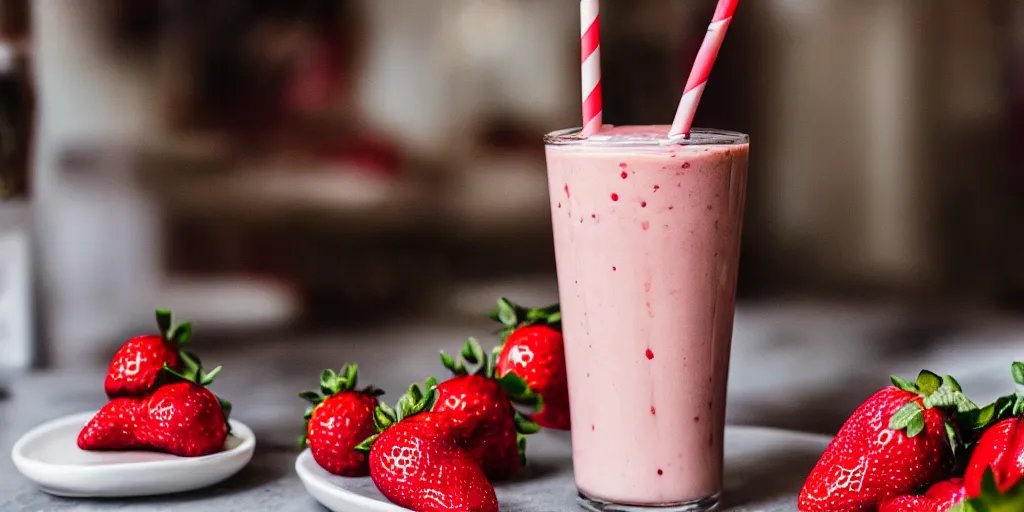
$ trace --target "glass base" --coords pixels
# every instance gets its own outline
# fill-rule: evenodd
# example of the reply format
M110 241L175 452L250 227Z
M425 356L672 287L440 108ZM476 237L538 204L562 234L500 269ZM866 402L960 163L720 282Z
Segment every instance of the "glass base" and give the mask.
M634 505L618 504L586 496L582 493L578 493L577 503L585 510L592 512L712 512L718 508L720 493L703 498L681 503L654 504L648 505Z

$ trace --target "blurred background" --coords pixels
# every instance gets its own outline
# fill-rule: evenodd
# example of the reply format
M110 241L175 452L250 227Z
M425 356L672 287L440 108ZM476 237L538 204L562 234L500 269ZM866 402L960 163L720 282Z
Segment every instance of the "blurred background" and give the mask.
M83 361L102 362L126 335L150 328L153 306L164 305L221 337L254 343L287 333L349 331L414 322L456 323L487 310L499 292L528 302L556 296L541 135L579 123L578 4L569 0L168 0L1 0L0 8L0 153L4 200L0 214L0 365L75 366ZM741 308L749 304L891 304L912 308L995 311L1015 316L1024 306L1024 78L1024 2L1007 0L747 0L731 28L697 118L697 125L749 132L753 145L740 291ZM601 5L606 123L668 123L714 7L710 0L608 0Z

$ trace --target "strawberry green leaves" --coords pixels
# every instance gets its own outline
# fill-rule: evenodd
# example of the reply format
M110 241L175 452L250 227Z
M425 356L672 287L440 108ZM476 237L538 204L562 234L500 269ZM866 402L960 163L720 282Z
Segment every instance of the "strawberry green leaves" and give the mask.
M446 353L442 351L440 354L441 361L445 368L452 372L453 376L463 376L471 374L491 377L494 372L494 358L487 355L479 343L475 338L469 337L465 343L460 352L461 357L457 359L450 356Z
M321 391L326 395L331 395L336 394L342 391L350 391L355 389L358 377L358 365L347 365L337 372L337 373L330 369L324 370L321 375L320 382Z
M320 392L308 390L300 392L298 396L311 404L304 410L304 417L303 433L299 438L299 444L300 448L308 445L308 440L306 436L310 420L317 405L332 396L345 392L352 392L356 390L358 379L358 364L346 364L336 372L331 369L325 369L321 374L319 381ZM384 391L369 385L360 392L376 398L383 395Z
M319 382L320 392L314 391L301 391L298 396L315 406L328 397L344 392L356 391L358 380L358 364L346 364L337 372L331 369L325 369L321 374ZM359 392L375 397L385 394L381 390L372 386L368 386Z
M491 319L501 323L503 327L498 332L499 338L503 341L514 331L520 327L534 325L550 325L560 329L561 316L559 303L542 308L526 308L515 303L506 298L498 298L496 309L489 315Z
M918 385L914 382L909 381L900 377L896 375L891 375L890 379L894 386L904 391L915 393L918 393L919 391Z
M917 402L911 402L906 404L896 411L890 419L889 425L889 429L898 431L905 430L907 437L912 438L916 436L922 432L926 426L922 408Z
M423 384L422 390L419 384L412 384L407 393L401 396L396 404L392 424L402 421L403 419L432 409L438 397L437 384L436 378L430 377ZM384 428L391 425L387 424Z
M192 325L188 321L173 327L173 316L170 310L162 309L157 309L155 313L157 323L161 336L165 341L174 346L180 347L187 343L191 337L192 333Z
M1024 385L1024 363L1018 362L1014 362L1011 366L1011 371L1014 381L1018 388L1018 390L1015 394L1014 406L1013 407L1012 414L1016 416L1024 416L1024 394L1021 390Z
M890 378L894 386L902 390L924 396L929 396L938 390L944 382L942 377L928 370L922 370L919 374L914 382L909 381L893 374Z
M517 438L517 445L518 455L520 467L525 466L527 462L527 458L526 454L527 450L527 443L526 436L521 433L517 433L516 440Z
M539 425L517 411L514 414L514 422L517 433L525 435L533 434L540 431L541 427Z
M895 376L890 377L894 386L904 391L920 395L923 400L919 401L915 400L908 403L896 411L890 419L889 428L893 430L905 430L907 436L912 438L921 433L925 427L923 411L934 408L950 409L960 413L966 413L977 410L977 405L967 398L958 382L951 376L940 376L927 370L922 370L914 382ZM957 447L956 431L951 425L947 425L947 432L952 447Z
M901 390L919 395L921 399L908 402L896 411L890 419L888 428L897 431L904 431L908 438L914 438L927 428L924 411L935 408L950 410L956 417L978 415L978 406L965 395L959 383L951 376L940 376L927 370L922 370L913 383L894 375L891 379L894 385ZM966 448L955 425L946 420L943 426L946 437L955 459L960 459Z
M415 383L410 386L408 391L399 398L394 407L392 407L381 401L374 413L374 422L377 432L356 446L355 450L365 453L370 451L374 443L382 432L406 418L431 410L436 402L438 396L437 381L434 377L430 377L421 385Z
M1013 362L1011 366L1011 371L1013 378L1014 382L1019 385L1024 385L1024 363L1020 362Z
M959 414L978 409L977 405L964 394L961 385L952 377L947 375L942 377L942 383L924 399L924 405L927 409L936 407L941 408L955 409Z
M957 421L961 428L967 431L979 432L994 424L1011 417L1024 417L1024 394L1019 391L1012 394L1000 397L993 402L979 409L964 411L958 414ZM1011 373L1014 381L1018 388L1024 387L1024 363L1014 361L1011 366Z
M967 430L974 431L978 431L983 430L989 426L1011 416L1015 407L1015 403L1018 399L1013 395L1000 397L995 401L981 408L958 415L957 421L959 425Z
M461 354L467 363L474 365L480 364L480 362L484 360L485 356L484 351L479 343L473 338L469 338L462 349Z
M172 368L165 362L162 370L169 375L182 381L190 382L203 387L207 387L212 384L217 376L222 371L222 366L218 366L209 372L204 371L199 358L189 352L181 351L179 355L183 365L183 369L179 371ZM215 395L219 401L224 418L229 434L231 431L231 425L229 421L229 417L232 410L232 404L218 395Z
M171 333L172 323L172 315L171 311L164 309L157 309L155 312L156 320L160 333L166 341Z
M506 393L512 401L532 408L536 411L540 411L543 407L543 399L538 393L534 392L523 378L512 372L510 372L497 380Z
M444 367L452 372L453 375L467 375L468 373L463 360L453 358L443 351L439 354Z
M204 371L200 362L193 354L187 352L183 352L179 354L182 361L184 368L180 371L174 369L165 363L163 369L167 373L184 381L191 382L205 387L213 383L213 382L222 369L221 365L208 372Z

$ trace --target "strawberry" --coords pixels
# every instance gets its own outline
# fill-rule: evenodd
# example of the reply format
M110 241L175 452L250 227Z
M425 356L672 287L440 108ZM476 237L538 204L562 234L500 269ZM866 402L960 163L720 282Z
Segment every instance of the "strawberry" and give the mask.
M893 376L893 385L882 389L861 405L843 425L808 477L799 497L799 509L803 512L842 512L873 511L884 501L892 497L908 493L945 478L954 465L956 452L961 445L957 431L950 421L954 414L966 412L977 408L963 393L958 383L951 376L942 377L922 370L915 383Z
M123 397L110 401L80 432L78 443L80 448L90 450L150 449L185 457L193 457L207 455L223 450L229 428L227 417L230 411L230 404L220 399L205 387L212 382L220 367L208 373L202 371L197 362L187 355L181 355L186 370L178 373L166 365L164 370L183 381L162 386L149 395L141 398Z
M954 506L963 502L965 498L965 491L962 478L954 478L933 485L923 496L915 495L903 495L883 502L879 508L879 512L945 512Z
M930 499L937 501L943 511L962 501L966 498L966 491L963 478L952 478L932 485L926 492L925 496Z
M221 370L219 366L208 373L204 372L199 363L186 353L181 355L184 371L178 372L165 365L165 371L183 381L161 387L143 400L137 416L136 438L150 448L180 456L192 457L212 454L223 450L225 441L230 429L228 418L231 408L230 403L221 399L207 388Z
M490 480L499 480L512 477L517 474L521 464L525 464L526 435L538 431L540 427L525 418L515 410L502 386L504 382L493 379L493 359L488 360L478 342L471 337L462 349L462 359L454 360L442 351L441 356L444 366L452 372L454 376L437 387L438 397L432 412L446 414L454 420L464 435L459 442L479 464ZM471 375L467 369L467 365L479 365Z
M320 379L320 389L323 395L314 391L303 391L299 396L311 403L304 415L305 423L304 434L300 439L300 446L309 446L314 459L323 468L333 474L352 477L366 476L370 473L366 455L353 449L361 442L376 432L373 415L383 391L372 387L357 391L358 365L345 365L338 373L328 369L322 373Z
M933 501L923 496L911 495L902 495L891 499L884 501L878 509L878 512L944 512L947 509L935 510Z
M191 338L191 324L184 323L172 328L172 316L170 311L158 309L156 313L157 323L160 329L160 335L146 335L138 336L127 341L117 350L109 366L104 385L106 394L112 398L123 396L143 396L154 390L162 383L160 379L167 376L162 370L165 364L176 370L180 369L180 349Z
M1016 393L1009 396L1002 397L979 411L980 420L975 422L975 429L984 429L969 461L965 475L966 488L969 496L974 497L981 495L983 475L991 467L996 484L1001 491L1005 491L1017 484L1024 475L1024 394ZM1024 386L1024 363L1014 362L1011 367L1013 379L1018 386Z
M526 309L503 298L498 300L498 306L492 316L506 327L499 333L505 341L497 356L496 375L502 378L511 375L519 376L525 383L514 393L510 393L514 402L534 405L537 412L529 416L531 420L544 427L562 430L570 430L569 398L565 364L564 344L560 326L561 316L558 304L539 309Z
M113 399L102 408L80 432L77 441L78 446L84 450L127 450L144 447L135 439L136 415L140 399L131 397L122 397Z
M990 469L983 472L981 483L981 491L979 496L968 498L963 505L949 509L949 512L1019 512L1024 510L1024 482L1020 482L1002 491L997 484L995 475Z
M156 450L184 457L194 457L212 454L223 450L228 431L224 413L219 398L202 385L189 382L180 382L161 387L143 402L138 412L138 426L136 430L136 438L145 445Z
M425 393L415 384L399 400L394 409L381 402L376 410L374 417L378 432L359 445L358 450L369 451L370 477L382 494L397 505L419 512L498 512L497 498L482 469L458 441L463 434L457 420L448 414L429 412L438 397L435 380L431 377L425 384Z

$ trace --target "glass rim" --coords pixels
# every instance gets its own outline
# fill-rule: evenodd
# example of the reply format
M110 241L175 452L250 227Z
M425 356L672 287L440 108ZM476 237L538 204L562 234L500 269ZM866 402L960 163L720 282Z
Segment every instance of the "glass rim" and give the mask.
M544 143L549 146L561 146L603 148L616 147L632 148L655 147L668 147L677 146L686 147L716 145L738 145L749 144L749 135L733 131L715 129L697 128L692 129L689 137L659 138L652 138L632 140L621 140L601 139L599 134L589 137L581 137L582 128L577 127L553 131L543 137Z

